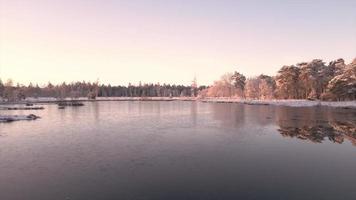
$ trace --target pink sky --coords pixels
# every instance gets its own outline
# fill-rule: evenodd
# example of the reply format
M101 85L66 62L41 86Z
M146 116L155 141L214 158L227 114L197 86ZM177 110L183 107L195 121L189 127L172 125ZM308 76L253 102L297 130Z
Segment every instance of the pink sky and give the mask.
M0 0L0 77L3 81L9 78L26 84L30 82L43 84L49 81L53 83L68 82L80 80L91 81L99 79L101 83L121 84L126 85L131 82L190 84L195 73L200 84L210 84L226 72L239 71L250 77L261 73L274 75L281 66L319 58L328 62L341 57L350 62L356 55L356 1L271 1L267 4L257 1L173 1L97 1L93 0L69 1L30 0L26 1L10 0Z

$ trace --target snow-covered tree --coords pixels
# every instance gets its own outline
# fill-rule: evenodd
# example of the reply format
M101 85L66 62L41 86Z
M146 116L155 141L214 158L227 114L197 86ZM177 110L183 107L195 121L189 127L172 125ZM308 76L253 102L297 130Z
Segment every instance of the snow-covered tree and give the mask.
M237 96L242 97L244 97L244 93L246 77L242 74L235 71L231 78L232 78L232 82L235 87Z
M227 73L223 75L219 81L215 81L213 86L212 86L209 88L208 89L207 95L211 97L229 97L234 96L235 92L235 89L233 83L232 75L231 73Z
M249 99L259 99L260 97L260 84L261 80L257 77L252 77L254 78L249 78L246 80L245 89L245 97Z
M0 80L0 100L3 96L3 93L5 89L5 85L3 83L1 79Z
M242 74L235 72L233 73L227 73L223 75L219 81L215 81L213 85L206 90L208 91L200 94L205 94L210 97L233 97L231 96L239 97L243 97L244 95L245 82L246 78Z
M299 63L298 65L300 69L299 78L299 92L300 98L305 99L319 99L321 94L323 91L324 82L327 81L324 76L324 74L327 69L327 68L322 60L316 59L308 63Z
M328 92L326 96L334 100L355 100L356 98L356 59L354 59L353 62L346 66L341 74L337 75L332 79L330 81L327 87L327 92Z
M259 85L260 99L271 99L275 98L275 91L276 87L275 80L271 77L263 74L258 77L260 80Z
M298 70L301 68L294 66L283 66L279 71L277 76L276 79L276 87L277 85L276 91L278 98L287 99L295 99L299 98L299 75L300 71Z

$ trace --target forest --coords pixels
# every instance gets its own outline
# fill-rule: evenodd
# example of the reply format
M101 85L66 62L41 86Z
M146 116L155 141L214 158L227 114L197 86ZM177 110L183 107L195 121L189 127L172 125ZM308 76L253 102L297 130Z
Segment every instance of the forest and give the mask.
M202 97L233 97L251 99L298 99L321 100L330 100L335 101L356 100L356 58L349 64L345 64L344 59L338 59L327 64L319 59L315 59L310 62L302 62L295 65L283 66L278 72L276 76L259 75L259 76L247 78L242 74L237 72L232 73L228 73L224 75L210 87L199 92Z
M319 59L315 59L309 62L303 62L293 65L283 66L275 76L261 75L247 78L242 74L238 72L224 74L220 80L216 81L210 86L198 86L195 80L190 86L165 84L143 84L123 86L114 86L102 84L98 82L79 82L65 83L54 85L51 83L41 87L37 84L30 83L29 85L15 84L13 80L9 79L4 83L0 78L0 96L3 101L19 101L29 97L53 97L59 99L70 98L87 97L92 100L98 97L198 97L202 98L209 97L224 97L254 99L298 99L321 100L337 101L356 100L356 57L350 64L345 64L344 60L340 58L327 64Z

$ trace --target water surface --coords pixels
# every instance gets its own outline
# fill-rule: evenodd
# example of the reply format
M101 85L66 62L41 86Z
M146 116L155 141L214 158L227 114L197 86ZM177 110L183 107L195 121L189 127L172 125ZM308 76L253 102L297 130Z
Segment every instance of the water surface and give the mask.
M33 113L43 118L35 121L23 121L0 124L0 199L8 200L37 199L71 199L75 200L100 199L295 199L356 199L356 165L356 111L351 109L313 108L296 108L220 103L176 102L131 102L89 102L83 107L60 109L55 105L45 105L45 110L31 111L0 111L3 114L26 114Z

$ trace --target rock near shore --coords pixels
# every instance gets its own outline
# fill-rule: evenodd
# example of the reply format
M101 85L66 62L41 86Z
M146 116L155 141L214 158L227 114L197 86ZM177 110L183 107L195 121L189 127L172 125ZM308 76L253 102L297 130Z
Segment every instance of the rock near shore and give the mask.
M0 122L10 122L24 120L35 120L41 117L38 116L33 114L28 114L30 115L0 115Z

